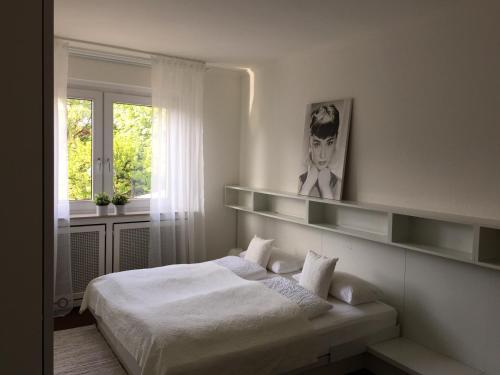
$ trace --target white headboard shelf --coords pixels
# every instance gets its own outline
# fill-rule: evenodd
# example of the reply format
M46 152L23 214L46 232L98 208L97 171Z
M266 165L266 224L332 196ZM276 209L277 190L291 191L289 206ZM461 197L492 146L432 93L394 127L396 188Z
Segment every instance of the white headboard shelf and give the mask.
M373 241L411 250L500 270L500 221L388 206L322 199L277 191L251 188L234 185L226 185L224 197L226 207L263 216Z

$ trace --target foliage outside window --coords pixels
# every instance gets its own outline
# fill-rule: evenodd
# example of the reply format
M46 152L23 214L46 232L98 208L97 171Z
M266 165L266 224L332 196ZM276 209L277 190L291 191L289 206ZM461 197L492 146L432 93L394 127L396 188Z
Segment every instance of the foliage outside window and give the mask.
M132 198L148 198L151 190L151 132L152 108L149 106L119 103L113 103L113 154L114 176L113 180L114 192L118 194L123 194Z
M70 200L91 200L92 198L92 101L83 99L67 99L67 133L68 155L68 194Z
M109 194L122 194L130 198L149 198L151 189L151 145L152 107L144 104L144 98L137 97L139 104L121 103L115 94L110 94L111 101L106 101L105 113L112 113L112 117L104 117L102 108L103 98L108 94L94 91L74 90L74 97L67 99L67 133L68 155L68 183L69 199L73 201L92 201L95 195L105 191ZM128 100L137 100L132 96L123 96ZM112 156L112 163L110 163L107 155Z

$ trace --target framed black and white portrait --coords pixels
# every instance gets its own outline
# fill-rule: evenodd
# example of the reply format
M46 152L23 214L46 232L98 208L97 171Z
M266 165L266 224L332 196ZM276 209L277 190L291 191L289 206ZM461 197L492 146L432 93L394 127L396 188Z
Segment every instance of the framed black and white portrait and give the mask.
M316 197L339 200L341 199L344 173L349 133L352 103L352 98L333 101L310 104L307 109L304 137L304 164L299 177L299 194Z

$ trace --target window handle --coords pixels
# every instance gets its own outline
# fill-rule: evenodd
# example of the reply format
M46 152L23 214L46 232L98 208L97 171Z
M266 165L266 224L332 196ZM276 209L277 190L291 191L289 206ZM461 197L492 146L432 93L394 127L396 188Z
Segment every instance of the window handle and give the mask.
M108 172L109 173L111 173L111 167L110 158L107 158L106 161Z
M97 162L98 172L99 174L102 173L102 162L100 156L98 159L97 157Z

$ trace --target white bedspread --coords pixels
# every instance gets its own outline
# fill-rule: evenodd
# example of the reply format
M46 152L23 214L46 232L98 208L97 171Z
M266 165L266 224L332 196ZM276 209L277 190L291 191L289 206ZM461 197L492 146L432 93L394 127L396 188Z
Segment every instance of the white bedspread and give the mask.
M212 261L228 269L234 273L242 278L249 280L258 280L267 278L267 270L256 263L247 260L237 256L227 256L222 258Z
M314 331L311 324L297 305L258 282L245 280L237 276L229 270L212 262L195 264L177 265L109 274L93 280L87 287L81 307L82 312L88 307L105 322L115 336L136 360L142 370L142 374L177 374L192 373L215 374L266 374L279 373L309 364L315 361L318 354Z

